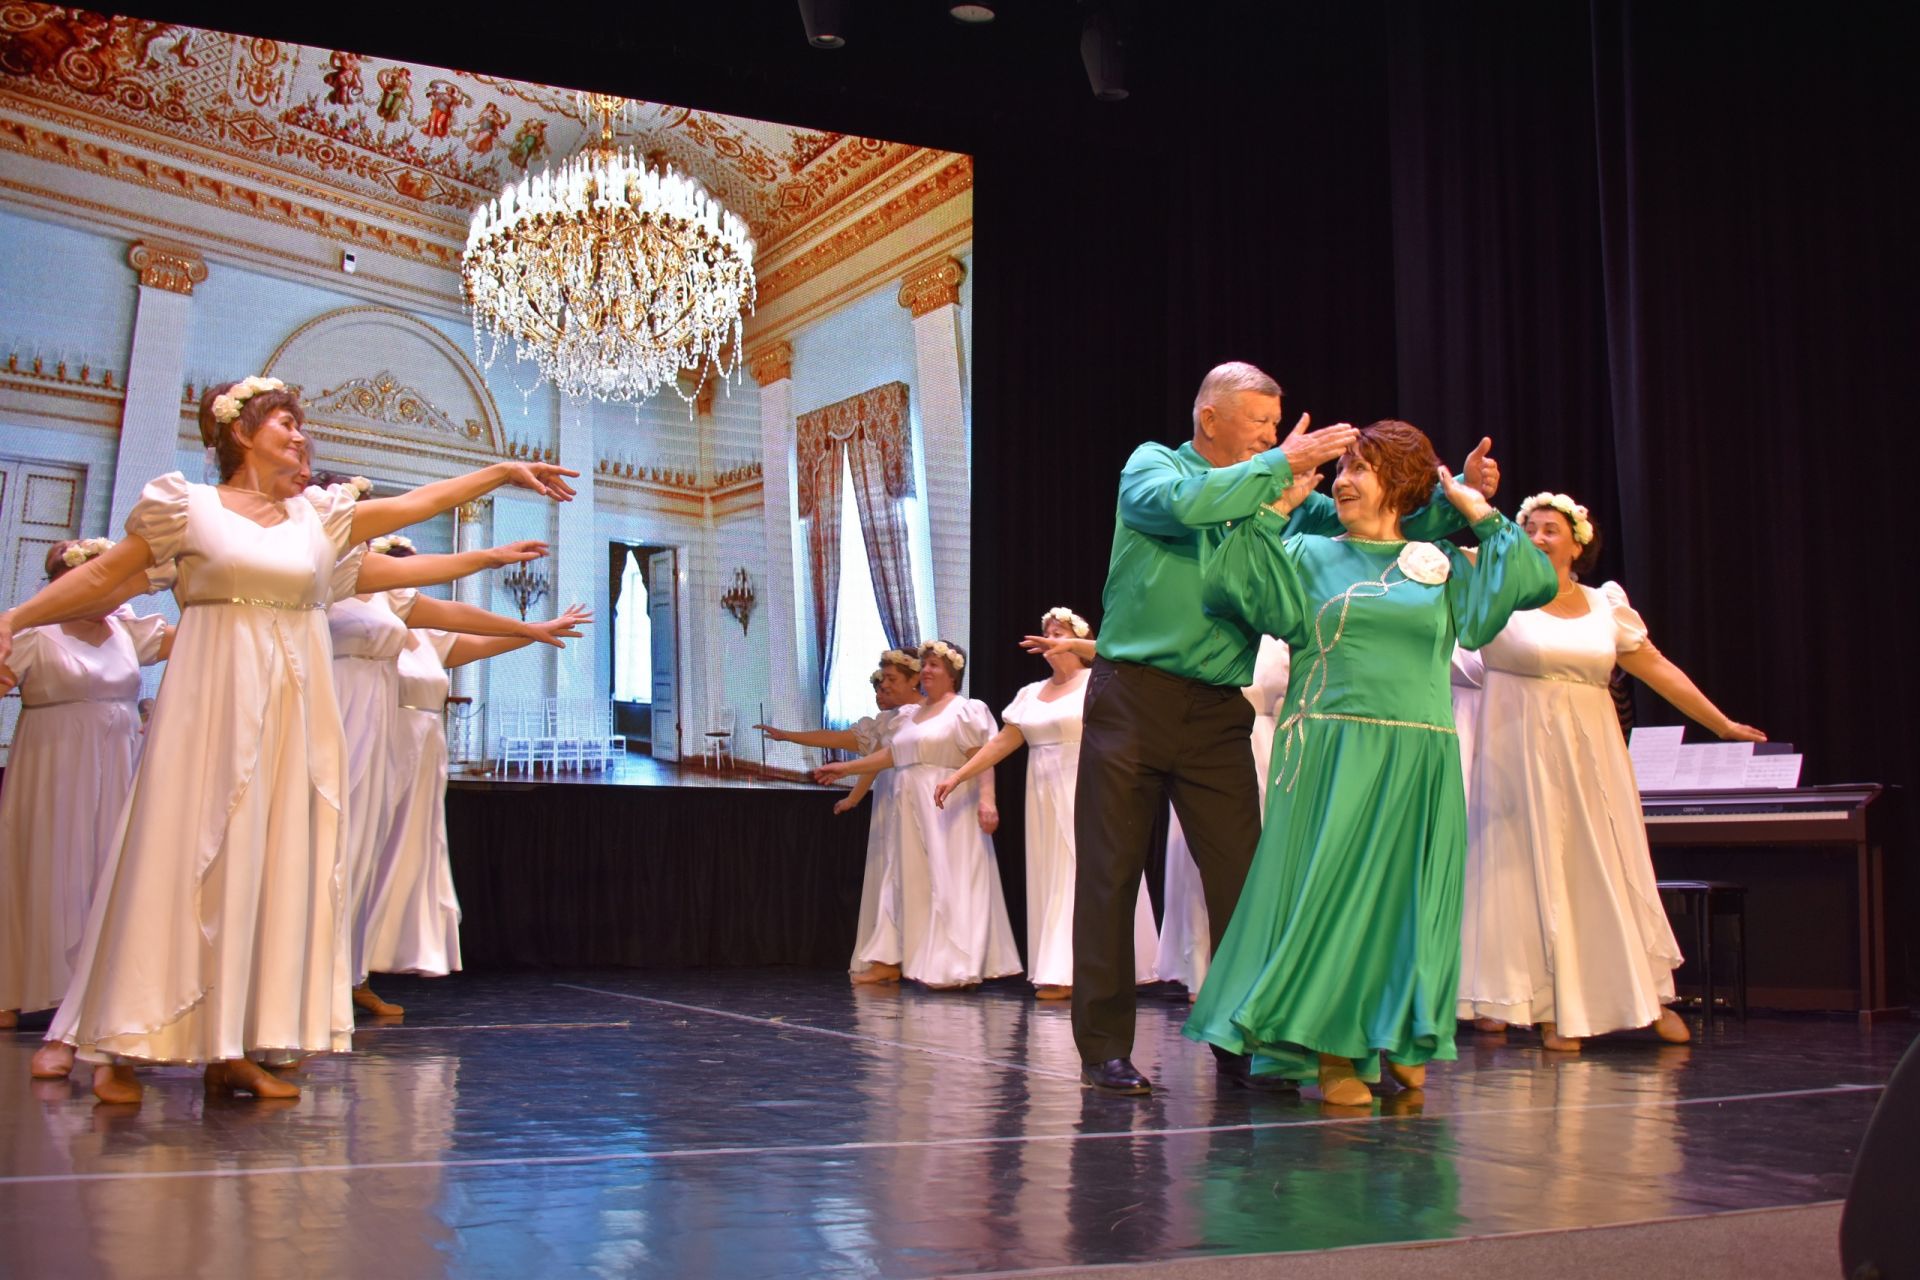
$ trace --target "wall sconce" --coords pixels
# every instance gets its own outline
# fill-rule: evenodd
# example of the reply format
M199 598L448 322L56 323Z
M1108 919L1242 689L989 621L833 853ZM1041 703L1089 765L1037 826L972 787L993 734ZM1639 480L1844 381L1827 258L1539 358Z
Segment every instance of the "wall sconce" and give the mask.
M521 619L525 621L529 608L547 596L550 584L546 573L531 569L525 564L518 564L504 575L501 581L516 605Z
M746 567L736 568L732 586L721 596L721 603L724 609L740 623L744 636L748 631L748 623L756 602L756 597Z

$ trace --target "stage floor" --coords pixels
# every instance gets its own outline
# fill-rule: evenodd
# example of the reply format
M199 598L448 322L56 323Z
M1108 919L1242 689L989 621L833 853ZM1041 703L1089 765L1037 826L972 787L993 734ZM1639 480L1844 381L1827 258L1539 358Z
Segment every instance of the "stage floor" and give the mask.
M28 1084L33 1034L0 1035L0 1267L12 1275L641 1276L679 1277L934 1276L1454 1238L1830 1201L1844 1195L1853 1150L1913 1026L1805 1019L1726 1022L1689 1047L1624 1036L1569 1057L1463 1034L1460 1062L1436 1065L1424 1094L1390 1094L1365 1113L1327 1114L1313 1101L1230 1090L1216 1081L1208 1052L1178 1037L1185 999L1156 993L1142 998L1136 1059L1160 1087L1148 1101L1104 1097L1079 1088L1066 1008L1032 1001L1016 981L965 994L851 988L835 972L765 970L480 975L433 982L387 979L377 989L410 1007L404 1020L362 1025L354 1054L309 1062L297 1103L204 1099L196 1071L155 1070L139 1110L96 1109L82 1081Z

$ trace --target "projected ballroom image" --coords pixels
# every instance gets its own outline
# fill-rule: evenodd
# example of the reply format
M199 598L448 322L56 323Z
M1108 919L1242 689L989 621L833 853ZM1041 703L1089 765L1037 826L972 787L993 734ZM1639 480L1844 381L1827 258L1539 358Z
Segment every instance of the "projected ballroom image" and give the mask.
M545 556L472 574L428 593L528 621L583 604L594 618L563 650L535 648L453 668L446 724L455 778L647 783L799 781L827 756L756 732L753 725L844 725L871 714L875 656L933 634L967 640L972 161L962 154L194 28L12 5L3 84L16 120L0 232L7 294L0 455L6 598L30 595L53 542L118 532L147 480L171 470L209 480L196 414L204 390L246 373L281 380L300 395L316 475L364 476L382 496L510 458L577 470L575 500L558 507L520 489L488 494L407 530L413 551L448 554L536 539ZM596 216L583 193L631 184L631 217ZM725 265L688 287L688 262L719 253ZM599 278L572 280L567 263L594 254ZM140 611L176 616L164 592L135 603ZM7 701L0 742L10 742L19 702Z

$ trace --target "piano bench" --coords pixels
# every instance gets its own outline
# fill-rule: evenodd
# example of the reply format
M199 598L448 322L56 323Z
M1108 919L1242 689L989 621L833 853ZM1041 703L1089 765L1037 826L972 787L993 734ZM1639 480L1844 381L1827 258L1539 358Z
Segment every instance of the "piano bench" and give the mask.
M1693 880L1664 880L1656 882L1669 916L1681 937L1681 918L1690 924L1693 945L1688 956L1699 977L1702 993L1702 1009L1710 1025L1715 1006L1715 919L1732 917L1736 933L1730 944L1736 979L1731 1007L1744 1022L1747 1015L1747 970L1745 954L1745 886L1729 882Z

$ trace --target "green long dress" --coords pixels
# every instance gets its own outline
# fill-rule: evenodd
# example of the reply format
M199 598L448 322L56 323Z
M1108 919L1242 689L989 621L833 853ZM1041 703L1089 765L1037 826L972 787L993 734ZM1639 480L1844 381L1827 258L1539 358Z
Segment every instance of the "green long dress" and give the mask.
M1183 1032L1192 1039L1255 1055L1255 1072L1315 1080L1320 1052L1353 1059L1362 1079L1378 1080L1378 1051L1405 1065L1453 1059L1466 829L1461 769L1448 688L1453 645L1476 649L1499 633L1511 613L1550 602L1558 585L1553 568L1513 523L1495 511L1472 527L1481 544L1477 565L1449 543L1376 542L1287 532L1286 521L1267 511L1233 529L1206 565L1204 598L1207 610L1288 642L1293 672L1274 741L1265 823L1246 886Z

